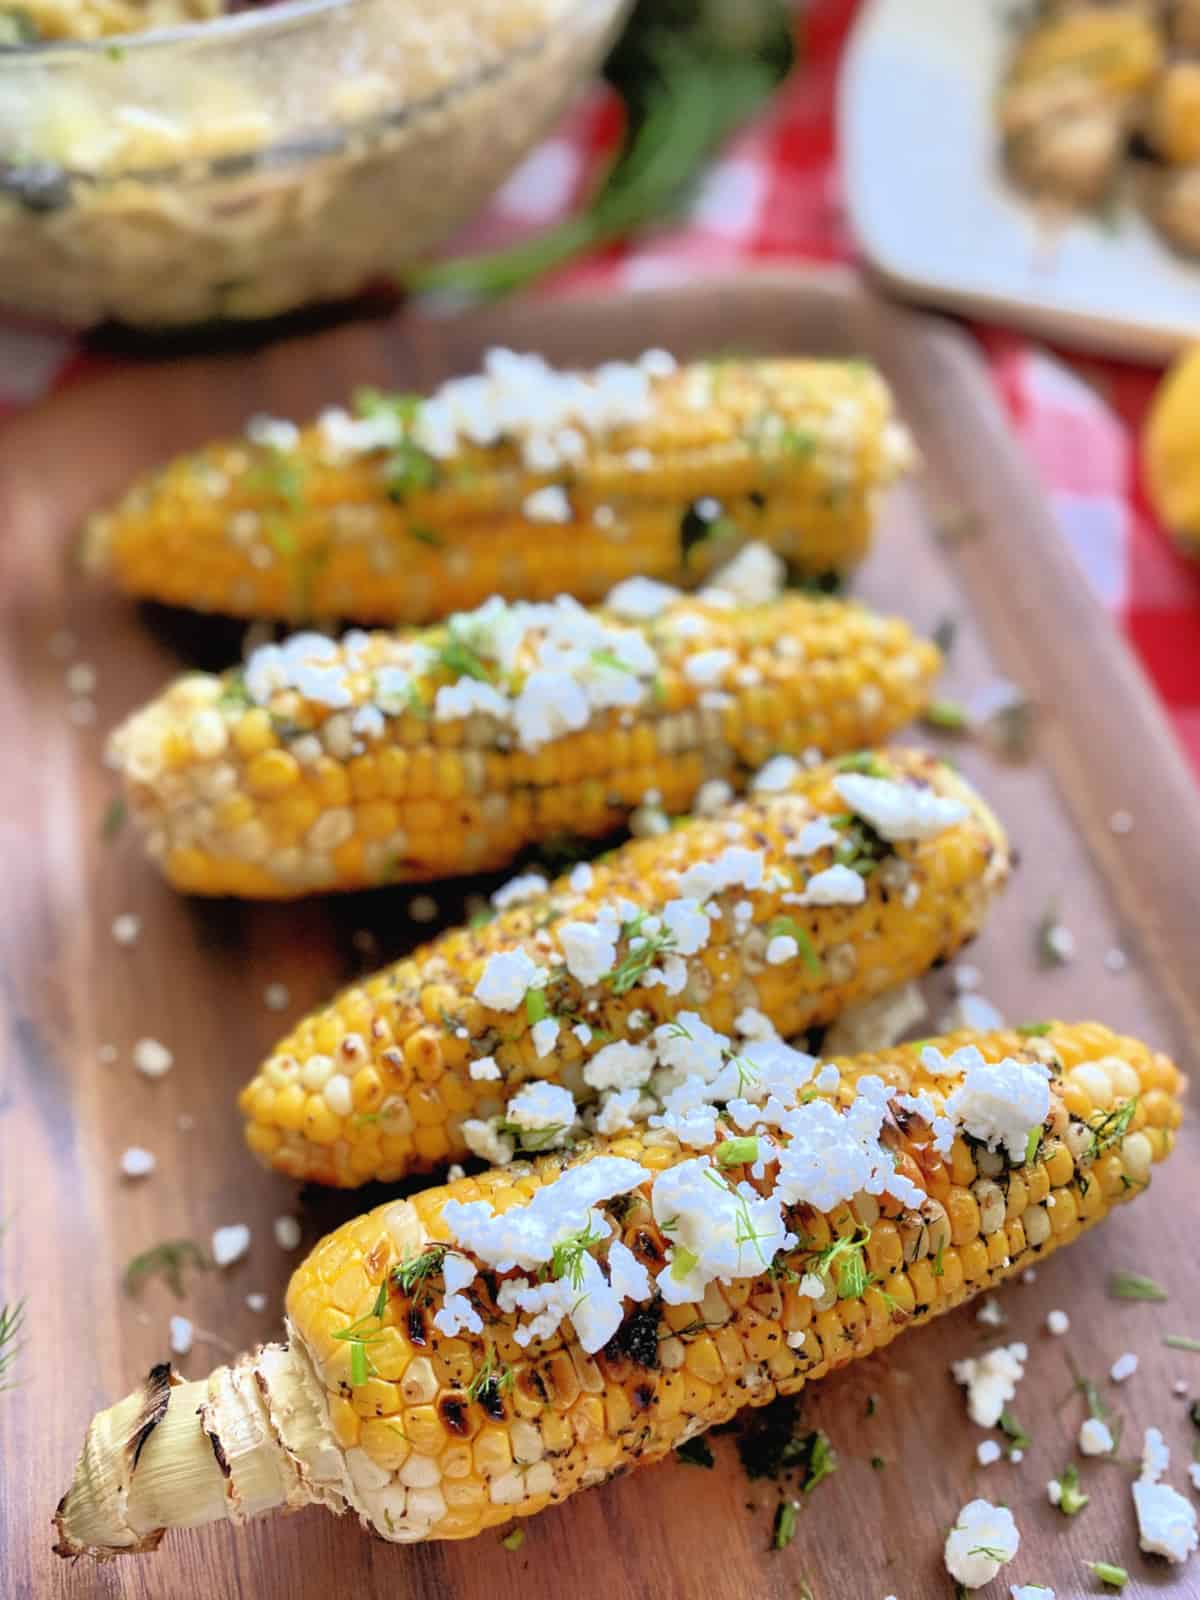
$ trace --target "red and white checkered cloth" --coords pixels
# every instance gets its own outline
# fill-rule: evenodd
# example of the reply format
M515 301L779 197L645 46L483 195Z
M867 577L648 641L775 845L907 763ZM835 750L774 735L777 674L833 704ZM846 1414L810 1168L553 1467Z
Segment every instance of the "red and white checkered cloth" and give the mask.
M1065 360L1011 334L979 328L978 333L1015 428L1040 470L1062 529L1083 571L1135 649L1161 696L1178 735L1200 775L1200 566L1182 558L1154 522L1141 484L1135 442L1157 374L1116 362ZM614 246L562 272L544 286L546 293L601 287L628 288L675 281L747 259L841 261L854 259L839 195L834 109L838 63L859 0L809 0L801 30L801 64L763 115L737 135L707 173L686 219L631 246ZM500 244L561 217L577 203L620 134L620 111L610 93L590 91L509 181L460 245ZM66 333L23 325L0 324L0 416L107 363Z

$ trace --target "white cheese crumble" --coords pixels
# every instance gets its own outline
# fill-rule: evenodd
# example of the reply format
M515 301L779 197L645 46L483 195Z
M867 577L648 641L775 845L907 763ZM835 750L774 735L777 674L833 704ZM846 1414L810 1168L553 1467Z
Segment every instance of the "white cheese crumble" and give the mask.
M448 1251L443 1255L441 1267L444 1287L443 1305L433 1317L434 1326L449 1337L453 1337L463 1330L480 1334L483 1330L483 1322L478 1312L464 1292L474 1281L477 1275L474 1265L463 1256L455 1252Z
M464 1141L471 1153L493 1166L504 1166L511 1162L515 1153L515 1143L499 1130L499 1118L467 1119L462 1123L462 1133Z
M544 971L522 950L507 952L496 952L489 957L483 972L474 990L474 996L485 1006L496 1011L513 1012L521 1005L528 990L536 986L535 979L544 978Z
M594 871L589 862L579 862L571 870L568 876L569 887L576 893L584 893L591 887L594 880Z
M130 946L136 943L140 935L142 925L140 917L133 913L123 913L114 919L111 926L112 937L117 944L124 946Z
M555 1244L579 1232L597 1232L605 1238L611 1231L605 1218L592 1209L601 1202L630 1192L649 1179L646 1171L637 1163L621 1158L601 1155L564 1170L556 1180L538 1189L526 1206L515 1206L502 1214L494 1213L486 1200L462 1202L453 1199L445 1203L441 1219L456 1245L498 1271L532 1271L551 1260Z
M945 1541L944 1558L946 1568L951 1577L968 1589L980 1588L994 1579L1002 1567L1013 1559L1019 1546L1019 1534L1011 1512L1007 1508L995 1506L986 1500L976 1499L963 1507Z
M1078 1434L1078 1446L1082 1454L1089 1456L1109 1455L1115 1447L1115 1442L1109 1426L1101 1418L1089 1417L1081 1423Z
M1140 1548L1147 1553L1164 1555L1170 1563L1183 1563L1200 1543L1195 1507L1171 1486L1159 1481L1169 1466L1169 1452L1158 1429L1150 1428L1145 1431L1141 1473L1132 1490L1138 1525Z
M548 887L548 880L543 874L536 872L515 876L491 894L491 904L497 911L538 898Z
M994 1439L985 1439L979 1443L976 1449L976 1458L979 1466L987 1466L993 1464L1001 1459L1003 1452L1000 1445Z
M1061 1337L1069 1331L1070 1325L1070 1319L1067 1313L1059 1309L1053 1309L1046 1315L1046 1330L1053 1336Z
M584 1082L596 1090L614 1090L638 1089L648 1081L655 1064L655 1053L646 1046L619 1040L603 1046L583 1067Z
M494 1081L500 1079L502 1075L501 1069L493 1056L489 1055L474 1059L470 1063L468 1069L470 1079L474 1081Z
M640 1089L634 1088L607 1091L601 1098L598 1109L593 1118L593 1125L596 1132L605 1137L611 1137L634 1128L639 1120L643 1120L656 1103L643 1095Z
M185 1356L192 1350L194 1339L194 1326L191 1320L181 1315L171 1315L169 1322L169 1347L173 1355Z
M797 1238L786 1230L779 1198L763 1199L748 1182L732 1187L707 1155L684 1161L657 1176L651 1201L655 1217L671 1242L668 1264L655 1279L666 1303L676 1305L702 1300L706 1286L716 1278L725 1281L758 1276L780 1251L794 1247Z
M566 1140L576 1119L575 1101L569 1090L545 1081L537 1081L524 1085L508 1103L505 1120L526 1134L536 1134L538 1150L556 1148Z
M522 508L525 515L532 521L546 523L569 523L572 519L572 510L569 498L564 488L559 485L546 485L532 492L525 497Z
M772 966L785 964L796 958L799 953L799 946L795 938L789 935L780 934L772 937L768 942L765 949L765 959L767 964Z
M1138 1356L1132 1352L1125 1352L1113 1364L1110 1370L1110 1377L1115 1384L1125 1381L1136 1372L1139 1362Z
M603 907L594 922L571 921L560 924L556 930L568 973L585 987L596 984L614 969L616 962L616 952L620 931L620 920L610 911Z
M662 925L671 937L673 950L680 955L689 956L697 953L708 944L711 931L710 921L701 908L699 901L693 898L670 900L662 910Z
M296 1249L301 1242L302 1232L299 1222L293 1216L281 1215L274 1220L273 1229L275 1240L280 1248L288 1251Z
M862 875L844 864L835 864L815 874L809 879L799 897L799 903L816 906L855 905L863 903L866 897L866 884Z
M987 1296L977 1310L974 1319L983 1326L996 1327L1004 1326L1007 1322L1008 1318L998 1300L993 1296Z
M731 650L720 648L693 653L685 660L683 669L684 675L692 684L704 687L712 686L722 681L725 673L735 660L734 654Z
M678 876L678 888L682 896L696 899L702 902L727 889L738 887L753 891L761 887L764 873L764 858L761 851L753 851L741 846L729 846L711 863L696 863Z
M769 760L755 775L750 784L751 792L777 793L789 789L800 775L803 769L793 757L786 755L778 755Z
M632 621L647 621L656 617L682 597L679 589L646 577L634 576L620 582L608 593L603 606L618 617Z
M133 1049L132 1056L133 1064L137 1070L147 1077L156 1078L163 1076L173 1066L173 1056L170 1050L153 1038L145 1038L137 1041Z
M968 1413L972 1421L982 1428L992 1428L997 1425L1001 1414L1016 1394L1017 1385L1024 1375L1028 1352L1027 1345L1019 1342L989 1351L978 1357L970 1357L954 1362L951 1369L955 1381L966 1388Z
M931 790L858 773L842 773L834 778L832 785L851 810L870 824L881 837L892 842L929 839L968 817L967 807L959 801L943 797Z
M718 814L731 803L734 797L734 789L725 779L709 779L701 785L693 798L692 810L695 815L703 817L712 817Z
M946 1100L946 1114L992 1151L1002 1147L1013 1163L1024 1163L1029 1133L1044 1123L1050 1109L1049 1070L1039 1062L1023 1062L1010 1058L988 1063L976 1046L965 1046L953 1053L948 1061L934 1045L923 1048L921 1062L934 1073L961 1072L964 1079Z
M251 1233L249 1227L241 1222L216 1228L212 1234L211 1247L214 1264L220 1268L233 1264L247 1254L251 1241Z
M536 1056L541 1060L553 1051L559 1035L561 1024L558 1018L548 1017L537 1021L531 1028L531 1038Z
M803 826L795 839L785 846L785 854L794 857L805 857L826 848L835 846L841 842L841 836L836 828L824 817L819 817L808 822Z
M1039 1584L1028 1584L1010 1586L1010 1600L1056 1600L1055 1591L1048 1586Z
M713 573L708 584L701 592L702 599L728 596L741 605L765 604L779 597L786 583L786 566L782 558L766 544L759 540L747 544L728 562Z
M888 1086L879 1077L868 1075L859 1080L857 1097L843 1113L824 1100L812 1100L780 1116L778 1125L790 1141L780 1154L776 1194L786 1204L806 1203L825 1213L862 1190L869 1194L889 1194L907 1206L920 1207L926 1198L920 1189L896 1170L891 1156L878 1141L888 1109Z
M135 1179L147 1176L153 1172L157 1164L155 1156L143 1147L132 1146L125 1149L120 1158L120 1170L125 1177Z

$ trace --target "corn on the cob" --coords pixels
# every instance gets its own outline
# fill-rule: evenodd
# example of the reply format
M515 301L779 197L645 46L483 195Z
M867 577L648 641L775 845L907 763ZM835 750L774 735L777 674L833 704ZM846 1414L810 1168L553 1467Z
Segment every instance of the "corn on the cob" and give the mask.
M918 1044L844 1062L834 1098L800 1108L752 1170L744 1119L721 1124L700 1157L667 1134L638 1133L392 1201L327 1236L293 1277L288 1293L289 1344L268 1346L196 1383L155 1367L142 1390L93 1420L71 1488L57 1509L58 1554L103 1556L154 1549L165 1527L247 1517L308 1501L357 1511L365 1524L390 1541L464 1537L554 1503L621 1470L649 1462L747 1404L762 1404L886 1345L899 1333L1022 1271L1145 1189L1153 1163L1169 1153L1181 1115L1182 1076L1167 1058L1095 1024L1051 1025L1037 1038L1017 1032L950 1036L933 1059ZM813 1183L833 1182L834 1204L794 1198L789 1163L806 1117L845 1126L868 1098L875 1109L866 1142L883 1178L858 1191L831 1158ZM706 1268L707 1286L693 1296L684 1228L702 1214L673 1215L686 1165L712 1174L713 1213L755 1208L722 1273ZM535 1330L512 1310L522 1292L485 1229L506 1229L564 1292L559 1311ZM1029 1083L1042 1086L1029 1120L990 1138L969 1100L971 1074L982 1071L1015 1108ZM532 1198L570 1182L567 1216ZM758 1205L775 1212L775 1232L764 1232ZM593 1161L608 1159L602 1182L587 1177ZM478 1201L485 1224L460 1209Z
M936 647L913 637L906 625L838 601L794 593L764 605L741 607L651 594L659 614L633 623L562 598L552 605L494 603L419 634L349 633L340 645L312 633L258 651L243 672L186 677L120 727L110 743L110 760L125 776L132 812L146 826L148 846L172 883L187 892L278 898L480 871L502 866L527 845L568 833L593 838L615 830L649 793L669 812L684 812L706 779L735 782L772 755L843 751L879 741L923 706L939 660Z
M720 1033L751 1032L764 1016L784 1037L829 1020L849 1005L918 975L972 937L1009 867L1005 836L986 806L949 767L918 751L846 759L883 776L882 791L902 804L918 799L943 813L924 836L886 840L854 814L844 792L864 779L834 764L782 776L785 788L757 793L712 820L694 820L663 836L635 841L480 927L448 932L393 966L344 991L331 1006L304 1019L240 1094L248 1145L264 1161L292 1177L345 1186L427 1170L475 1151L494 1161L506 1135L495 1122L522 1086L544 1079L591 1099L616 1068L609 1047L635 1048L648 1078L653 1029L691 1010ZM493 993L494 975L508 964L518 974L516 991ZM634 1076L627 1058L619 1079Z
M289 423L255 418L246 438L217 443L136 483L116 507L92 519L85 543L89 564L133 595L246 617L352 617L361 621L423 623L479 604L490 595L543 600L562 592L597 601L622 578L637 574L683 583L697 583L746 538L763 539L801 573L842 572L864 555L878 492L909 460L911 451L880 376L860 362L784 361L704 363L678 369L663 352L651 352L636 365L610 364L587 376L554 372L535 358L492 351L483 376L452 381L431 398L360 396L357 417L333 410L302 432Z

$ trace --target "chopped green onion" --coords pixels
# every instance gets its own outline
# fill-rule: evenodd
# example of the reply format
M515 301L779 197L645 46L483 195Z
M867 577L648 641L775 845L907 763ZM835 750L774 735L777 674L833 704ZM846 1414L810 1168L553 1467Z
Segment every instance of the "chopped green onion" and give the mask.
M1012 1442L1013 1447L1022 1451L1028 1449L1032 1442L1031 1437L1009 1411L1006 1409L1001 1412L999 1419L999 1427Z
M930 726L943 731L955 733L962 733L968 730L969 722L966 710L959 702L948 699L933 700L926 706L922 719Z
M516 1552L522 1547L526 1537L526 1531L523 1526L517 1525L501 1538L500 1543L507 1551Z
M531 988L525 994L525 1006L528 1020L532 1025L545 1019L548 1014L548 1007L544 989L540 988Z
M1036 1161L1043 1135L1043 1130L1041 1125L1031 1129L1027 1138L1024 1156L1024 1164L1029 1165Z
M1085 1563L1102 1583L1112 1588L1121 1589L1127 1584L1129 1575L1126 1569L1111 1563L1101 1561Z
M889 769L870 751L861 751L842 757L836 763L836 769L841 772L853 772L878 777L886 778L890 776Z
M729 1166L751 1163L758 1159L759 1149L759 1141L757 1136L745 1136L724 1141L716 1147L715 1155L718 1165Z
M1059 1479L1060 1498L1058 1502L1058 1508L1065 1516L1075 1516L1089 1503L1090 1497L1080 1491L1078 1470L1073 1463L1064 1470Z
M1200 1339L1182 1335L1166 1334L1163 1341L1168 1348L1195 1353L1200 1353Z
M351 1387L359 1387L366 1383L368 1376L368 1367L366 1351L362 1341L353 1341L350 1348Z
M772 1539L772 1547L777 1550L785 1549L792 1541L796 1533L797 1515L795 1502L785 1500L780 1502L775 1515Z
M1110 1274L1108 1281L1108 1293L1114 1298L1139 1301L1164 1302L1169 1298L1167 1290L1151 1278L1135 1273L1119 1269Z

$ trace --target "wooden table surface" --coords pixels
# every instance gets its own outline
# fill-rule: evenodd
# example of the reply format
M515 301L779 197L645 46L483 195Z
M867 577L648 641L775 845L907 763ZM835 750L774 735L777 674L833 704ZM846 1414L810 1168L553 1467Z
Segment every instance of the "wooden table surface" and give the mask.
M591 1491L529 1523L524 1548L510 1554L492 1534L470 1543L394 1548L317 1509L236 1532L226 1527L169 1535L157 1556L94 1567L52 1557L50 1519L91 1413L126 1391L166 1351L168 1315L182 1309L202 1331L182 1370L197 1377L235 1348L271 1335L292 1259L273 1240L274 1217L299 1215L306 1243L379 1196L295 1192L243 1150L232 1096L284 1027L353 973L416 942L404 889L285 907L192 902L171 893L141 858L131 830L101 838L112 783L100 764L104 731L186 661L217 665L237 652L236 628L136 607L85 582L71 555L80 519L139 469L262 411L302 416L364 381L417 387L472 364L481 344L498 340L581 363L662 343L682 355L721 351L852 353L881 361L926 458L923 480L896 493L855 592L927 629L951 613L960 623L944 691L959 697L1006 676L1038 701L1033 760L1005 765L973 743L953 752L1008 822L1022 866L969 959L984 972L984 992L1012 1019L1091 1016L1147 1036L1194 1070L1200 1015L1200 799L1144 682L1085 587L1013 447L971 347L948 324L874 303L839 275L765 274L620 300L528 304L448 324L363 323L251 355L147 366L69 391L9 427L0 443L0 1050L0 1300L27 1297L27 1339L0 1407L0 1594L9 1600L94 1596L147 1600L365 1600L394 1595L525 1600L556 1594L683 1597L844 1600L951 1596L940 1558L943 1533L964 1501L981 1494L1011 1505L1023 1536L1019 1558L985 1594L1007 1600L1009 1581L1054 1584L1061 1599L1099 1591L1083 1562L1107 1558L1132 1570L1127 1595L1200 1595L1200 1556L1182 1570L1138 1556L1126 1468L1094 1463L1083 1469L1092 1504L1070 1521L1048 1506L1043 1484L1067 1464L1082 1411L1064 1356L1099 1378L1125 1349L1140 1354L1138 1375L1111 1396L1132 1447L1146 1424L1164 1429L1180 1488L1197 1434L1173 1382L1200 1396L1200 1356L1164 1348L1163 1332L1200 1335L1194 1216L1200 1137L1191 1121L1148 1195L1003 1296L1007 1338L1028 1340L1032 1359L1013 1408L1035 1437L1023 1464L982 1468L949 1361L985 1345L968 1307L813 1389L804 1414L834 1440L841 1466L812 1496L788 1551L768 1550L775 1491L742 1477L729 1440L718 1440L716 1471L671 1463ZM158 1281L134 1301L120 1291L122 1265L150 1245L241 1220L253 1227L251 1252L231 1270L195 1274L182 1304ZM53 636L67 628L98 675L95 725L74 725ZM1046 973L1034 961L1034 927L1052 900L1077 937L1076 961ZM1166 1306L1109 1300L1104 1279L1112 1267L1140 1269L1170 1287ZM152 1083L131 1067L132 1045L146 1036L172 1049L174 1070ZM147 1145L159 1163L150 1179L122 1181L117 1160L128 1144ZM122 948L109 930L123 911L142 917L141 939ZM1070 1311L1071 1340L1050 1339L1042 1324L1052 1306ZM438 891L445 921L461 910L462 887ZM947 973L928 980L935 1016L950 993ZM269 982L291 993L285 1015L264 1006ZM1103 959L1114 946L1128 953L1128 970L1113 975ZM1116 835L1108 819L1130 811L1134 830Z

